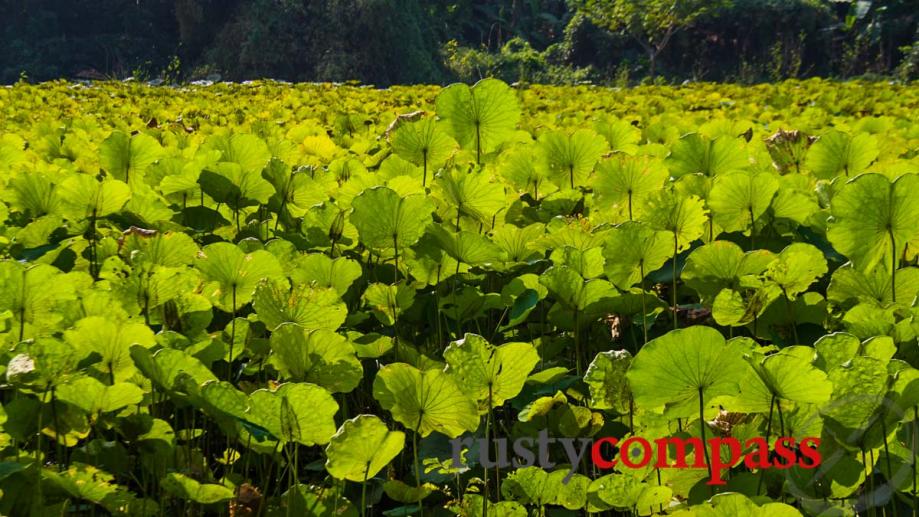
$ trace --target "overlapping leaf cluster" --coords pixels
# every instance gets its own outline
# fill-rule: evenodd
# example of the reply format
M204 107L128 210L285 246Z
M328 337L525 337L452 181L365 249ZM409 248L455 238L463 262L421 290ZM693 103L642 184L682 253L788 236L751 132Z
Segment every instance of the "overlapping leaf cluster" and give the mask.
M0 513L18 515L104 512L119 514L327 515L453 513L464 515L592 512L692 515L907 512L916 505L919 392L917 247L919 243L919 126L914 121L919 94L913 87L805 82L749 87L703 85L618 91L587 87L514 89L494 79L475 84L371 90L341 86L258 83L175 90L126 84L17 86L0 90L0 358L4 377L0 423ZM741 460L731 469L727 486L711 490L706 469L582 469L567 482L564 451L552 451L557 468L490 469L495 450L464 449L462 465L453 464L448 437L531 438L543 430L556 437L821 437L822 467L752 471Z

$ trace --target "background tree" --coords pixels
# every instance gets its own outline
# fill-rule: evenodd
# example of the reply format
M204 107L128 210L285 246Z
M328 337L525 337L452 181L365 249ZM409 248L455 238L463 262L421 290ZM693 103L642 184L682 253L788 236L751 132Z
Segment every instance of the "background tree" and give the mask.
M647 55L649 62L649 76L655 77L657 59L676 33L691 26L702 15L729 5L731 0L582 0L582 9L595 24L614 32L625 31L640 45Z
M919 11L912 0L270 0L0 0L0 41L0 84L20 80L127 78L173 81L219 78L236 81L265 78L293 81L356 81L382 86L393 84L471 82L484 77L497 77L509 82L631 84L649 75L663 75L670 81L698 80L748 83L798 77L898 76L904 79L919 78Z

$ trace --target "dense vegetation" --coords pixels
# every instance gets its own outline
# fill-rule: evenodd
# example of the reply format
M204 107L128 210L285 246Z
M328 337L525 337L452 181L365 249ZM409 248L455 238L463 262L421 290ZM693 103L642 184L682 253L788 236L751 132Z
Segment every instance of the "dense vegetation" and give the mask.
M544 83L568 83L587 80L602 84L634 84L651 75L675 82L690 80L750 82L812 76L850 77L868 74L912 78L919 74L919 10L915 0L431 0L95 0L76 2L60 0L0 0L4 21L0 30L0 83L13 83L23 76L36 81L60 78L161 78L169 82L219 77L230 80L270 78L292 81L360 81L367 84L446 83L456 79L471 81L488 76Z
M788 82L747 88L706 84L614 90L583 86L514 88L490 79L473 86L368 88L258 83L174 89L127 83L17 85L0 89L0 366L0 513L7 515L129 514L319 515L418 514L502 515L597 513L700 515L905 514L916 508L919 389L918 319L919 91L912 87L873 83ZM451 465L449 437L534 437L544 428L555 437L820 437L820 468L752 469L740 460L725 473L726 486L709 486L707 469L598 469L584 464L566 485L564 451L550 452L558 468L482 468L482 450L468 450L463 465Z

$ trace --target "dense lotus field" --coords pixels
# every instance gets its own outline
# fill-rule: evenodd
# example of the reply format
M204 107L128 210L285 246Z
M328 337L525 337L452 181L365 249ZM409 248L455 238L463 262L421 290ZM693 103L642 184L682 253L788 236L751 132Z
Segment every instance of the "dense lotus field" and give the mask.
M0 89L0 515L464 516L669 515L915 515L919 437L919 86L878 83L791 82L756 86L710 85L619 89L514 85L486 79L473 86L373 88L264 82L171 88L128 83L14 85Z

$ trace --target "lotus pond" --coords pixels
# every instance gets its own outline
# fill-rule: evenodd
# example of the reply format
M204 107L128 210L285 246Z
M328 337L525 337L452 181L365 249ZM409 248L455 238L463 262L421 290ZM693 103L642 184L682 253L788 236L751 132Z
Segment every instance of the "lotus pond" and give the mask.
M919 86L814 80L752 86L702 84L626 89L513 85L485 79L473 86L370 88L341 85L262 82L169 88L132 83L23 83L0 89L0 509L3 515L463 516L672 515L916 515L919 441ZM548 447L544 462L514 462L522 453L506 444L542 435L573 444L629 439L736 439L743 450L663 447L663 462L685 456L691 467L607 465ZM769 445L784 436L791 445L745 461L759 438ZM720 485L710 483L713 457L726 462ZM502 439L511 458L499 463L489 445ZM817 455L819 465L792 461Z

